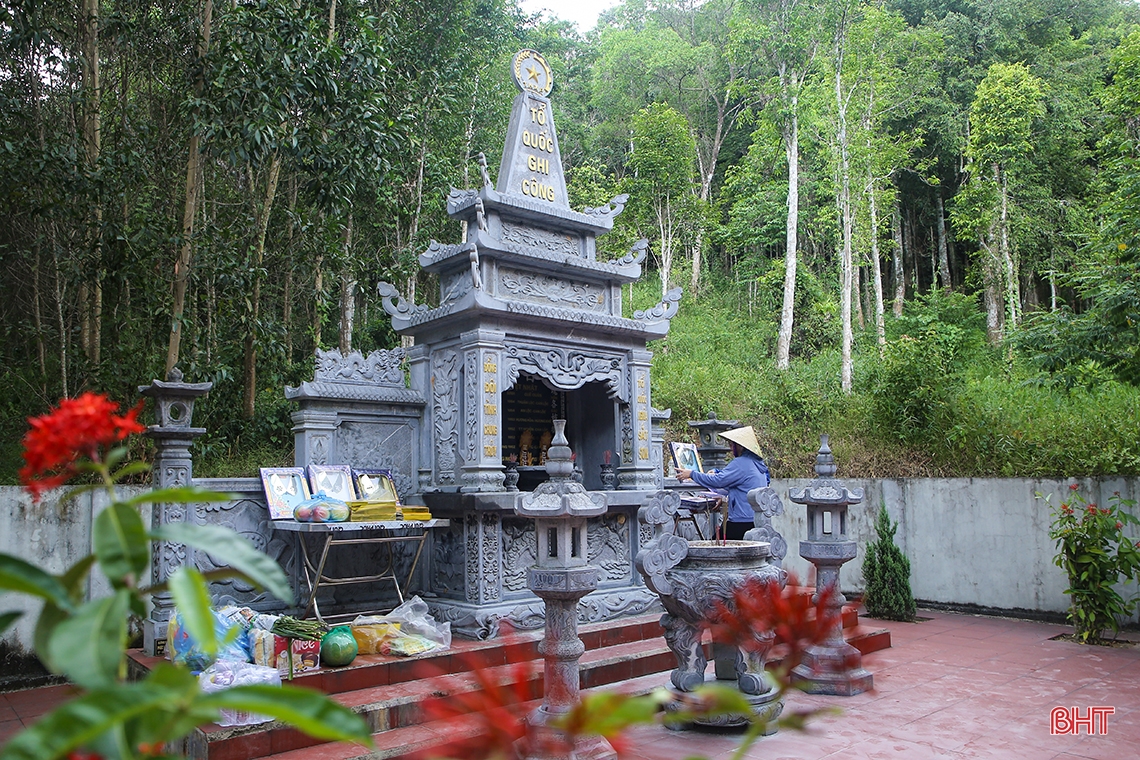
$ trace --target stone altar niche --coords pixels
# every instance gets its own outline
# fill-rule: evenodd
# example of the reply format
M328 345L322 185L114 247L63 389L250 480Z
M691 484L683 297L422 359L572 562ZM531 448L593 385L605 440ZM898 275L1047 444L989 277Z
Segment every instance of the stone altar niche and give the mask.
M504 487L504 464L521 453L520 430L529 430L531 443L553 433L552 419L562 415L588 490L599 490L605 451L617 465L617 491L609 491L609 512L591 521L590 546L604 553L589 558L603 570L599 591L608 601L586 599L580 611L587 620L643 611L654 603L633 570L632 558L640 543L633 516L645 493L662 487L661 456L651 422L664 416L652 407L649 341L666 335L682 294L675 288L654 308L622 317L622 285L639 280L649 244L643 239L619 260L602 261L597 258L596 237L610 231L628 196L618 196L603 206L574 211L568 205L551 100L551 72L539 53L523 49L514 58L512 76L520 91L515 101L495 187L481 159L483 186L449 192L448 216L466 224L466 240L457 244L432 243L419 258L420 267L439 278L438 306L408 303L393 284L381 283L377 289L396 332L415 341L406 354L411 390L426 399L417 451L417 489L435 515L452 520L451 530L435 532L432 557L433 612L453 622L453 630L470 635L493 636L502 617L523 628L542 626L541 609L525 586L525 567L534 561L534 528L513 516L518 493ZM540 385L553 399L550 415L538 418L511 394Z

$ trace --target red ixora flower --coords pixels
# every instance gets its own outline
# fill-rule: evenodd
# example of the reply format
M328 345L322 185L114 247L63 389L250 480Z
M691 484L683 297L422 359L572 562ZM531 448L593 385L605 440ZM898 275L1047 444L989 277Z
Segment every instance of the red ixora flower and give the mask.
M1087 507L1088 514L1093 515L1097 514L1097 508L1095 504L1089 504Z
M480 668L473 658L470 675L441 676L435 680L436 690L424 703L422 709L427 720L466 725L474 734L457 740L457 746L448 749L458 752L450 757L508 758L515 756L517 743L527 735L526 714L537 706L533 701L541 697L540 684L532 663L520 662L503 669ZM423 760L438 755L420 753L412 756Z
M777 675L786 677L792 668L799 663L806 648L824 640L837 621L835 613L829 608L836 590L829 586L819 591L814 603L810 594L794 591L785 592L777 581L752 578L735 588L730 606L717 601L710 627L713 640L748 650L754 650L763 645L764 633L774 633L776 642L786 645L787 651ZM790 575L787 585L793 589L797 587L796 579Z
M1115 528L1118 530L1123 528L1123 524L1120 520L1115 523Z
M1062 504L1060 509L1063 514L1070 515L1074 512L1073 507L1067 504Z
M1076 491L1079 489L1079 485L1074 483L1075 484L1070 484L1069 489L1072 491Z
M77 462L82 456L97 462L101 449L124 439L133 433L142 432L146 428L135 419L142 408L142 402L124 415L118 415L119 405L102 394L86 392L76 398L62 400L57 409L47 414L29 419L30 429L23 439L25 466L19 470L20 481L37 501L43 491L63 484L75 474Z

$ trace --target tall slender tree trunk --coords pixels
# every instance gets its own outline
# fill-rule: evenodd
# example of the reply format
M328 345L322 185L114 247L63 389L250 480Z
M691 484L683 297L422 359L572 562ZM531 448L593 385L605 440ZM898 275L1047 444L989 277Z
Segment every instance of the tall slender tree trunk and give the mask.
M881 354L885 345L885 329L884 298L879 243L877 202L873 175L869 170L868 175L867 192L869 200L869 211L871 256L874 300L874 309L877 340Z
M844 96L842 75L844 58L847 18L845 10L838 23L834 43L836 115L836 138L840 161L839 172L840 176L839 201L842 240L841 251L841 300L840 305L842 332L841 388L844 393L850 393L852 389L853 362L852 355L853 336L852 321L852 292L854 284L853 245L853 224L851 202L849 144L847 130L847 100Z
M69 344L68 333L63 306L65 294L65 285L61 283L58 241L57 236L56 225L53 220L51 224L50 241L52 253L54 293L56 305L56 320L60 338L59 355L60 368L61 396L65 398L69 397L69 373L68 369L69 353L68 348Z
M904 243L902 226L901 201L897 199L892 211L892 229L894 241L893 261L894 289L893 312L896 317L902 317L905 295L905 266Z
M1000 216L999 231L1000 237L999 248L1004 269L1005 289L1005 294L1007 305L1007 319L1011 327L1018 325L1020 309L1020 285L1018 269L1014 257L1010 240L1008 204L1009 192L1007 174L995 163L994 168L995 177L998 181L1000 193Z
M785 273L781 318L778 335L776 365L778 369L787 369L790 364L790 345L794 322L794 312L798 240L798 196L799 192L798 131L798 97L791 97L792 111L783 130L783 138L788 167L787 213L786 230Z
M294 268L291 264L286 267L283 289L282 319L283 323L286 358L287 362L291 362L293 357L293 338L292 319ZM286 247L287 255L290 262L296 258L293 244L296 226L294 220L298 189L297 179L295 173L290 175L289 190L289 205L287 238Z
M265 243L268 224L277 188L281 164L279 156L274 152L269 168L264 202L258 215L253 262L253 280L250 297L249 317L244 344L244 360L243 371L244 383L243 406L243 418L250 419L254 416L256 395L257 323L259 319L260 293L262 278L261 273L264 261Z
M939 274L942 289L952 290L952 283L950 270L944 204L940 187L935 189L936 201L938 254Z
M100 68L98 39L99 27L99 0L82 0L80 26L83 86L83 137L87 170L92 178L98 170L101 146L101 117ZM98 191L94 191L87 232L86 250L91 255L93 264L85 278L85 296L80 299L82 314L82 333L88 360L96 368L101 359L102 281L103 276L101 234L103 211Z
M182 219L182 239L178 258L175 264L172 300L171 325L166 361L166 373L170 372L178 362L182 337L186 295L193 255L193 236L200 189L202 182L200 135L195 131L190 138L186 171L185 196ZM208 51L212 19L212 0L205 0L203 11L201 32L197 48L197 59L200 64ZM195 79L194 94L200 98L205 85L201 72Z
M347 356L352 350L352 335L354 327L356 291L357 281L353 275L354 269L352 258L353 213L349 212L345 228L343 249L344 253L344 265L341 277L339 348L342 356Z

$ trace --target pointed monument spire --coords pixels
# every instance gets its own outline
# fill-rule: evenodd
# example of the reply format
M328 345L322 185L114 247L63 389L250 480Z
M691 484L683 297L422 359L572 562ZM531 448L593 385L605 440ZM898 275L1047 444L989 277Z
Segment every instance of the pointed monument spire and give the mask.
M512 78L521 93L515 99L499 171L496 189L499 193L526 197L542 204L565 208L569 207L562 164L558 144L549 94L553 85L551 70L543 57L534 50L522 49L515 55L512 65Z

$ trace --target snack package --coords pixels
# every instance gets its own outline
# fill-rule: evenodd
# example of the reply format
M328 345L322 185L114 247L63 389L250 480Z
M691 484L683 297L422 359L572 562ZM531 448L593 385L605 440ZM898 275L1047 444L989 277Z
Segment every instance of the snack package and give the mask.
M237 686L254 685L281 685L281 677L276 669L264 667L249 663L225 660L219 660L202 672L199 676L199 684L204 694L214 693ZM222 709L218 726L232 726L251 725L270 721L269 717L248 712L228 709Z
M176 609L169 623L167 637L168 641L167 654L175 664L184 665L194 672L202 671L216 660L225 660L247 662L251 660L246 627L243 623L237 622L232 610L237 608L229 608L225 614L219 610L212 610L215 624L215 636L220 646L216 657L211 658L202 651L198 643L192 638L187 630L180 614Z
M357 640L360 653L375 653L407 656L451 647L450 622L438 623L431 617L427 604L418 596L414 596L386 615L380 616L363 616L356 618L352 624L354 636Z
M254 664L276 669L281 677L290 679L297 674L313 670L319 667L320 641L289 639L260 628L254 628L249 633Z
M378 654L383 653L388 642L400 634L400 623L388 621L382 617L372 616L360 616L353 621L351 625L352 634L357 641L359 654Z

